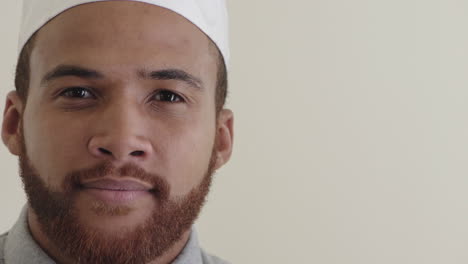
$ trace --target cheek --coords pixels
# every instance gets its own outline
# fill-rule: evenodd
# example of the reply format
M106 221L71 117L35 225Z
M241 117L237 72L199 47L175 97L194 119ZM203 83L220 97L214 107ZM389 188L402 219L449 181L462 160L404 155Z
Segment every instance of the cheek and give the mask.
M166 144L166 150L164 156L168 165L167 170L167 178L170 184L173 195L185 195L200 183L206 172L211 158L215 135L215 128L206 124L204 127L199 124L194 125L180 130L171 135L170 144Z
M70 168L77 168L76 163L80 162L80 157L83 157L83 150L85 150L82 135L79 134L80 125L72 122L58 118L52 114L39 111L33 111L25 112L24 123L24 137L27 154L31 162L48 186L59 186L61 178L68 173Z

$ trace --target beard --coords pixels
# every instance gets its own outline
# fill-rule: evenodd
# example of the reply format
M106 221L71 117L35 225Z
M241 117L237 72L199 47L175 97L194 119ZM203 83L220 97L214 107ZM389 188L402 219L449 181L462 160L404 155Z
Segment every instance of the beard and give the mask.
M133 164L128 164L118 169L108 162L99 164L91 168L72 172L66 175L62 183L62 192L49 189L31 162L27 154L23 135L21 144L22 150L19 156L20 174L29 204L36 215L42 232L46 235L47 239L65 256L72 259L77 263L139 263L147 263L161 256L176 243L193 224L200 212L210 188L216 160L214 148L205 174L199 185L191 190L187 195L176 199L170 199L170 186L166 180L158 175L148 173ZM124 229L118 234L110 234L87 225L80 220L80 214L76 205L76 200L82 189L81 183L87 179L97 179L108 175L133 177L151 183L154 187L151 193L156 202L154 208L149 208L150 216L140 224L130 229ZM97 202L92 205L92 210L98 215L125 215L129 210L124 206L111 206L104 203Z

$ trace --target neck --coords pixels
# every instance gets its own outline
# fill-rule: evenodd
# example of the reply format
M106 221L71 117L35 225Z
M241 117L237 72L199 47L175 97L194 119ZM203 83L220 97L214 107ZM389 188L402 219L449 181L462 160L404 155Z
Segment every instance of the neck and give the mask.
M33 238L44 251L47 254L56 262L62 264L69 264L76 263L76 261L68 256L63 254L59 248L51 241L43 231L39 222L37 216L34 212L31 207L28 207L28 215L27 223L28 221L29 230ZM159 257L146 264L167 264L172 262L180 253L184 248L190 236L191 229L185 231L181 237L172 247L167 250Z

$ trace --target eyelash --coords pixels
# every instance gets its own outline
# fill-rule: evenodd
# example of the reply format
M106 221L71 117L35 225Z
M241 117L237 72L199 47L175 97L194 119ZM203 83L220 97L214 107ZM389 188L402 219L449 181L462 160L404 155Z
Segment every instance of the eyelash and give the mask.
M97 97L90 91L90 89L83 87L69 87L60 92L59 96L68 98L77 99L89 99L89 97L93 98ZM90 95L87 97L82 96L83 94L82 95L83 92L86 92ZM79 93L77 92L81 92L81 94L80 95L76 94L69 94L72 93Z
M89 88L81 87L69 87L60 92L59 96L68 98L73 99L88 99L92 98L93 99L97 97L91 92ZM185 99L180 95L174 92L167 90L157 90L151 97L152 100L160 101L170 103L184 103ZM83 96L83 92L89 93L89 96Z
M152 99L156 99L156 101L160 101L170 103L183 103L185 102L184 98L180 95L174 92L167 90L159 90L155 92L151 98ZM164 98L168 100L161 100L162 98L157 99L157 97L161 97L164 96L166 97Z

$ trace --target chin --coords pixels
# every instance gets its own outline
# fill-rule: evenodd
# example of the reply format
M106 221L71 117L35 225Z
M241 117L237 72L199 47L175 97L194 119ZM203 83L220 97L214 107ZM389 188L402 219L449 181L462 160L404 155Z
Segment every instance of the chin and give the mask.
M101 231L112 234L116 231L118 235L125 231L131 231L143 225L151 219L152 211L157 210L155 207L155 203L145 202L142 201L128 204L113 204L97 200L83 199L78 198L75 204L78 219L84 227Z

